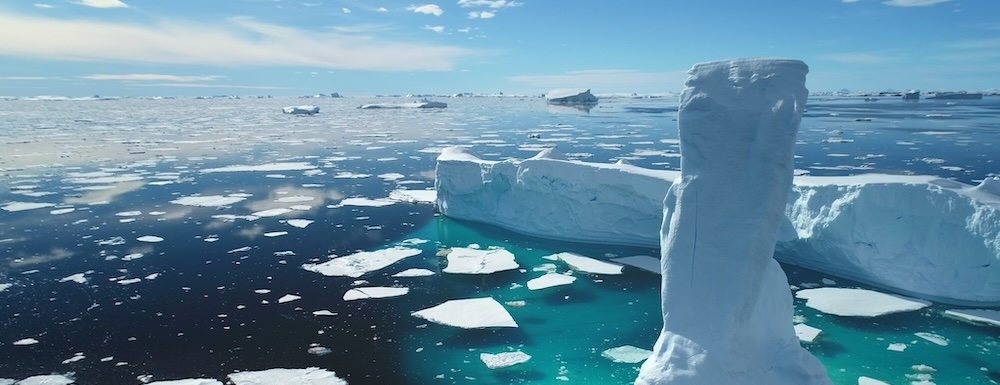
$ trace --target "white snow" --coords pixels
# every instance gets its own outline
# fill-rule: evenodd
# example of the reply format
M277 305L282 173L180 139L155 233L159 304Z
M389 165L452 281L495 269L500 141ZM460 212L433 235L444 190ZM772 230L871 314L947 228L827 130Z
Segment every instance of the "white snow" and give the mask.
M562 274L553 273L549 273L540 277L529 280L526 285L529 290L539 290L551 287L566 285L573 283L578 278Z
M190 379L166 380L161 381L157 381L151 382L145 385L223 385L223 383L217 380L213 379L195 379Z
M348 383L342 379L338 378L335 373L327 370L313 367L302 369L286 369L280 368L257 371L238 372L228 375L229 380L235 385L347 385Z
M448 265L442 272L457 274L490 274L502 271L512 270L519 268L514 255L508 251L503 249L492 249L482 250L470 248L455 247L451 249L447 256Z
M813 343L822 331L823 330L801 323L799 324L795 324L794 327L795 333L801 342Z
M642 364L635 385L767 384L832 385L823 365L800 345L791 321L794 312L787 277L772 257L793 177L795 135L806 103L805 76L809 68L801 61L782 59L738 59L697 64L691 69L680 99L678 119L681 159L681 178L664 193L664 219L661 230L662 258L661 303L663 327L650 357Z
M287 294L279 298L277 302L280 304L286 303L298 300L302 298L301 296L291 294Z
M57 206L52 203L23 202L10 202L0 207L0 209L10 212L16 212Z
M630 345L625 345L605 350L601 353L602 357L609 359L617 363L628 363L633 364L645 361L653 353L652 351L640 348Z
M285 222L289 225L298 228L304 228L313 223L315 222L313 220L297 219L290 219Z
M615 258L611 258L610 261L621 264L635 267L648 272L656 274L660 274L661 265L660 259L652 256L646 256L639 255L633 256Z
M319 106L309 105L301 105L297 106L290 106L282 108L283 113L286 114L311 115L318 114L320 110Z
M183 197L170 201L170 203L182 205L204 207L218 207L231 205L242 201L246 199L246 197L240 196L229 196L215 195L203 196L196 195Z
M285 171L297 171L315 169L319 167L307 162L283 162L279 163L272 163L257 165L233 165L216 168L202 169L201 173L235 172L262 172Z
M36 339L32 338L25 338L13 342L12 345L17 346L24 346L33 345L38 343L40 342Z
M157 236L147 235L136 238L137 241L151 243L156 243L161 242L165 239Z
M951 309L944 312L945 316L953 318L975 324L982 325L995 326L1000 327L1000 310L984 309Z
M356 278L373 271L379 270L406 258L418 255L422 252L418 249L402 247L395 247L380 250L360 252L346 256L335 258L320 264L302 264L303 269L319 273L328 276L346 276Z
M497 369L509 367L529 361L532 356L520 351L514 352L504 352L495 354L485 353L480 353L480 360L490 369Z
M610 263L573 253L564 252L555 254L551 256L563 261L573 269L577 271L595 274L615 275L622 274L622 266Z
M439 324L467 329L495 328L508 327L518 327L516 322L502 305L491 297L481 298L450 300L438 305L412 313L412 315Z
M405 277L420 277L431 276L435 275L435 272L425 269L415 268L411 268L398 273L392 275L392 277L400 278Z
M822 287L821 288L799 290L795 294L796 298L807 299L806 306L828 314L857 317L874 317L888 314L920 310L931 305L927 301L862 289Z
M343 297L343 301L350 301L364 299L388 298L402 296L409 292L409 288L401 287L361 287L357 288L353 288L346 292Z

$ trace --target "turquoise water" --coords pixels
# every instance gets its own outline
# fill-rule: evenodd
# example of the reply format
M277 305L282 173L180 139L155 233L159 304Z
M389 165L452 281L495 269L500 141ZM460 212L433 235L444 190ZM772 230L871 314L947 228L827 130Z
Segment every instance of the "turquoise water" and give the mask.
M639 364L615 363L601 356L603 350L627 344L649 349L659 332L659 276L628 267L621 276L576 275L574 284L535 291L523 287L547 263L564 273L568 266L542 258L564 250L594 257L656 255L656 250L553 242L439 217L429 204L397 203L382 207L337 206L346 197L384 198L396 188L432 188L435 152L444 145L464 145L487 159L525 158L553 144L573 158L597 162L625 159L642 167L677 169L675 106L670 100L607 100L589 113L546 109L538 99L452 99L444 111L367 111L354 108L368 99L318 100L323 112L315 117L283 117L277 108L302 101L246 99L78 102L3 101L0 110L0 205L16 202L47 203L55 206L15 212L0 211L0 284L14 285L0 292L0 379L71 371L82 384L137 383L137 376L150 375L155 380L194 377L224 378L231 371L314 366L330 369L353 384L415 384L438 383L498 384L631 383ZM800 131L796 168L819 176L869 172L934 174L970 183L996 172L998 99L963 104L880 102L840 99L812 100ZM820 358L837 384L854 385L859 375L903 385L920 379L914 365L932 366L931 381L940 384L993 384L1000 380L1000 329L965 324L942 316L943 307L868 319L822 315L796 301L796 315L824 332L808 349ZM488 296L504 304L521 327L501 330L462 330L429 323L409 313L452 299ZM301 269L302 264L326 261L330 256L384 248L410 238L424 239L421 254L359 278L327 277ZM437 251L474 244L513 251L522 270L483 276L441 274L446 262ZM411 292L400 298L344 302L341 296L361 279L373 286L405 285ZM272 162L302 162L316 168L305 171L203 173L199 170L236 164L257 165ZM169 202L192 194L244 194L247 200L223 207L188 207ZM505 369L487 370L478 355L519 349L533 356L529 362ZM785 265L793 286L835 278L838 287L865 287L849 281ZM212 218L218 214L241 215L297 204L310 207L253 221ZM91 172L133 176L132 180L90 184L73 176ZM392 278L391 274L413 267L436 271L430 278ZM913 335L925 331L948 338L949 346L938 346ZM306 229L288 226L287 219L315 220ZM278 201L291 195L313 198L296 204ZM163 237L159 244L136 241L144 234ZM86 284L58 281L83 272ZM885 350L891 342L908 344L903 353ZM13 347L14 340L37 338L39 344ZM307 352L314 344L331 350L322 356ZM284 294L301 295L301 300L277 304ZM330 310L336 316L314 317L315 310ZM931 114L950 113L951 119L925 118ZM142 258L123 261L123 257L142 252ZM63 363L81 352L86 358Z

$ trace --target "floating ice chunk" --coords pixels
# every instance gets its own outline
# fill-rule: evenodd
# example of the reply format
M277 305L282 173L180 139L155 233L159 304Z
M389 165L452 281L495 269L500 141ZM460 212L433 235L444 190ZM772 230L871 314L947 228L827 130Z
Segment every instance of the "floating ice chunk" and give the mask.
M425 269L415 268L411 268L395 274L391 276L398 278L407 277L420 277L431 276L435 275L435 272Z
M598 98L591 93L590 89L556 89L548 92L545 96L546 102L550 104L565 105L594 105L598 103Z
M223 383L217 380L213 379L179 379L177 380L171 380L157 381L151 382L145 385L223 385Z
M336 179L362 179L371 177L371 174L356 173L350 172L339 172L333 176Z
M826 278L822 278L821 282L825 285L836 285L836 281L832 279Z
M12 212L16 212L57 206L52 203L21 202L10 202L1 207L0 208L5 211Z
M801 342L812 343L818 337L822 330L805 324L804 323L794 324L795 333Z
M322 310L313 311L312 314L315 316L335 316L338 314L337 313L324 309Z
M319 356L324 356L332 353L332 350L329 348L321 346L314 346L307 349L307 353Z
M907 344L903 343L890 343L886 350L890 351L899 352L903 352L907 348Z
M60 215L72 212L76 210L75 208L62 208L64 209L59 209L51 210L50 213L52 215Z
M554 254L554 256L566 263L574 270L588 273L612 275L622 274L622 266L602 261L592 258L573 253L565 252Z
M25 338L13 342L12 345L17 346L26 346L33 345L38 343L40 342L36 339L32 338Z
M13 284L5 283L4 284L0 284L0 292L2 292L10 288L11 287L13 287Z
M310 105L300 105L298 106L288 106L283 108L282 110L284 114L305 115L311 115L318 114L320 110L318 106Z
M294 196L281 197L275 200L275 202L286 203L294 203L311 201L315 199L315 197L311 196L298 195Z
M638 256L634 256L615 258L609 259L613 262L631 266L638 268L642 270L656 274L660 274L661 266L660 259L652 256L636 255Z
M861 289L835 288L826 287L822 288L800 290L795 293L796 298L807 299L806 306L830 314L842 316L873 317L894 313L914 311L922 309L930 305L927 301Z
M467 329L494 328L508 327L517 328L517 324L503 306L491 297L481 298L450 300L438 305L412 313L412 315L439 324Z
M393 181L401 179L405 177L405 175L398 173L384 173L377 176L380 178L387 181Z
M979 325L995 326L1000 327L1000 310L980 309L954 309L943 312L945 316L956 319Z
M381 207L391 205L396 203L396 201L391 200L383 198L378 199L360 198L346 198L339 203L333 207L351 206L370 207Z
M140 211L124 211L126 212L121 212L114 214L117 216L127 217L138 216L142 214L142 212Z
M301 296L291 294L287 294L279 298L277 302L280 304L286 303L298 300L302 298Z
M201 196L196 195L183 197L170 201L170 203L182 205L204 207L218 207L231 205L243 201L247 197L230 195L228 196L217 195Z
M538 290L557 286L572 284L577 278L572 276L554 273L549 273L539 277L528 281L527 286L529 290Z
M875 379L868 377L862 376L858 378L858 385L889 385L888 383Z
M255 212L251 214L252 216L264 218L262 217L271 217L283 215L293 211L288 208L275 208L277 209L272 209Z
M451 249L451 252L447 255L448 265L442 272L457 274L491 274L497 272L516 269L520 267L515 260L514 255L508 251L503 249L495 249L481 250L470 248L464 248L459 247Z
M142 236L137 238L136 240L141 242L154 243L163 242L164 238L156 236L148 235L146 236Z
M342 379L338 378L335 373L327 370L313 367L302 369L286 369L280 368L249 372L239 372L228 375L229 380L235 385L347 385L348 383Z
M319 167L307 162L284 162L282 163L271 163L259 165L234 165L217 168L213 168L200 170L203 173L234 172L260 172L283 171L295 171L315 169Z
M360 109L417 109L440 108L446 108L447 104L442 102L432 101L424 99L416 102L398 103L378 103L364 104L358 107Z
M653 353L652 351L640 348L630 345L625 345L608 349L601 353L602 357L609 359L617 363L639 363L646 360Z
M87 282L87 278L85 276L86 273L78 273L63 278L58 281L61 282L75 282L80 284L84 284Z
M123 261L130 261L139 259L143 257L145 255L142 253L133 253L125 255L120 259Z
M394 247L373 251L360 252L346 256L335 258L320 264L302 264L303 269L319 273L328 276L346 276L356 278L373 271L379 270L395 263L403 259L417 255L422 252L418 249L399 247Z
M409 288L401 287L362 287L351 289L344 294L343 300L346 301L365 299L388 298L401 296L406 294L409 292Z
M154 280L160 276L162 274L160 273L152 273L144 277L144 279L149 280Z
M914 335L934 344L941 346L949 346L949 340L942 336L935 334L927 332L918 332L913 334Z
M313 220L299 219L290 219L285 222L289 225L298 228L304 228L313 223L315 222Z
M276 231L272 232L266 232L262 235L265 237L277 237L286 235L289 233L286 231Z
M26 378L15 383L15 385L68 385L76 382L68 376L73 374L71 373L68 375L60 375L56 374L46 375L39 375Z
M480 360L490 369L497 369L504 368L520 364L530 360L532 356L520 351L514 352L504 352L496 354L484 353L480 353Z
M86 358L84 354L82 352L78 352L72 357L62 361L62 364L67 364L75 362L82 360Z
M117 281L120 285L128 285L141 282L141 278L133 278L131 279L125 279Z
M432 203L436 202L436 190L417 190L397 189L390 192L389 199L397 201L412 203Z
M271 292L271 290L269 289L256 289L255 288L254 293L259 294L267 294Z

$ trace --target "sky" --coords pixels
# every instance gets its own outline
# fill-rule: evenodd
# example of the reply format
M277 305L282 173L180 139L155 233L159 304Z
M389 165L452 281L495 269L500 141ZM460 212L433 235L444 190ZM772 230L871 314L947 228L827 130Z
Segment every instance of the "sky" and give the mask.
M595 94L679 92L693 63L731 58L757 56L801 59L811 67L806 86L812 91L951 90L1000 90L1000 0L648 0L644 1L548 0L433 0L429 2L369 0L0 0L0 96L82 96L307 95L336 92L343 95L488 93L539 94L555 88L591 88Z

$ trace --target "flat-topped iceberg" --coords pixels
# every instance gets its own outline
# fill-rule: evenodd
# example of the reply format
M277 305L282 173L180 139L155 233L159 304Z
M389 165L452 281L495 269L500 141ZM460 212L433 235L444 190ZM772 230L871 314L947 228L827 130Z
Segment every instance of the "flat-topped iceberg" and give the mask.
M1000 305L1000 178L987 178L976 187L933 176L866 174L840 177L797 176L794 180L785 210L786 218L777 243L780 261L867 283L913 296L962 305ZM442 214L453 218L491 224L524 234L567 241L648 247L658 247L664 195L681 173L668 170L650 170L626 164L605 164L568 160L555 149L548 149L527 160L484 161L463 147L445 148L438 158L436 172L437 203Z
M376 103L364 104L358 107L361 109L423 109L446 108L447 104L443 102L432 101L427 99L423 99L413 102L389 103Z
M320 110L318 106L310 105L301 105L299 106L289 106L282 109L283 113L287 114L306 115L311 115L318 114Z
M598 98L591 93L590 89L556 89L548 92L545 96L547 104L566 105L594 105L598 104Z

